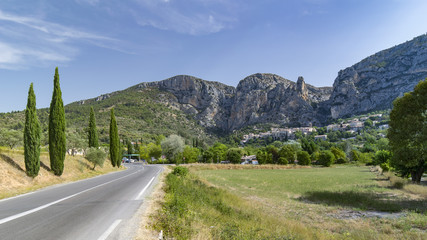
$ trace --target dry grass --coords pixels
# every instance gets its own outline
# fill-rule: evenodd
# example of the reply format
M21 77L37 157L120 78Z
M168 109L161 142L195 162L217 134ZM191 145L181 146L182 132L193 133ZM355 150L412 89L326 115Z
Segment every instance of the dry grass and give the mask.
M50 171L49 167L50 165L48 153L42 153L40 157L41 163L40 171L38 176L34 178L28 177L25 172L25 166L23 152L22 150L14 150L14 151L2 149L0 151L0 199L6 198L29 192L52 185L62 183L66 183L99 175L118 170L117 168L113 168L109 160L106 160L103 168L97 167L95 171L90 169L94 166L81 156L74 156L76 157L66 156L64 170L62 176L56 176Z
M155 187L149 198L146 198L146 201L144 201L142 208L146 208L142 212L141 221L140 226L134 239L137 240L158 239L159 233L152 228L151 224L153 220L153 217L161 207L161 205L164 201L165 191L164 193L165 181L165 176L171 172L171 168L164 168L164 170L160 176L158 184Z
M412 184L408 184L403 187L403 189L404 191L417 195L427 200L427 187L422 185Z
M286 165L275 165L271 164L259 165L255 165L227 164L189 164L191 165L184 165L191 170L237 170L258 169L295 169L308 168L312 168L311 166L291 165L292 164Z

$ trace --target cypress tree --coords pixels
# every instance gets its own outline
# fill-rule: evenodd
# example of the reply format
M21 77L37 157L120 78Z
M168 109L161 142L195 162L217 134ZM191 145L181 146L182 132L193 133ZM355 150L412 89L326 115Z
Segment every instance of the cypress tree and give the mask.
M99 147L98 138L98 132L97 132L95 116L94 112L93 107L91 107L89 123L88 138L88 142L89 148L94 147L92 148L97 148Z
M30 88L28 94L28 99L25 114L24 142L24 150L25 162L26 174L31 177L37 176L40 168L40 123L39 123L36 111L36 99L33 88L33 83L31 83Z
M120 162L119 153L119 141L118 130L116 121L114 113L114 109L111 109L110 129L110 159L113 166L115 166L119 167Z
M64 162L66 150L65 123L65 114L59 80L58 68L55 69L54 83L54 87L52 99L50 107L49 122L49 151L51 168L55 175L59 176L62 175L64 167Z
M117 133L118 138L117 136L116 143L118 147L119 145L118 150L118 156L116 160L116 166L119 167L121 166L121 161L122 163L121 159L122 155L124 152L124 147L122 143L121 144L119 136Z

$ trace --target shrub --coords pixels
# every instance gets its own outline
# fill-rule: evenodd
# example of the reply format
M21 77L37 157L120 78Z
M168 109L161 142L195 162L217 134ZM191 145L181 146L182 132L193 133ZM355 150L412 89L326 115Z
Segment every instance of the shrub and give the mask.
M172 173L173 174L177 176L180 176L185 177L188 173L189 172L188 168L183 167L179 166L175 167Z
M384 163L389 163L392 156L391 152L390 152L386 150L380 150L376 152L373 160L373 164L376 165L380 165Z
M94 164L93 169L94 170L97 165L101 167L103 167L104 162L107 155L102 149L95 148L91 147L86 152L85 158L90 162Z
M305 151L299 151L297 154L298 164L301 165L310 165L311 163L311 161L309 153Z
M333 153L336 160L336 163L340 164L348 162L347 161L347 160L345 152L340 149L336 147L331 147L330 151Z
M380 166L383 172L388 172L390 169L389 164L387 163L381 163Z
M392 173L388 173L385 175L389 178L391 186L394 188L401 189L404 187L406 182L405 179L402 178L397 176Z
M284 157L280 157L278 160L278 163L283 165L287 165L288 164L288 160Z
M334 163L335 159L335 158L332 152L328 150L322 150L319 155L318 164L322 165L323 166L328 167L332 165Z

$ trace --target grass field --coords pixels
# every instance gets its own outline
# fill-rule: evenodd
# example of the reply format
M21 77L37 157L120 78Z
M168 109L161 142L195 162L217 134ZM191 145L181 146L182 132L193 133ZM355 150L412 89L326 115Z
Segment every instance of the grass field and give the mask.
M427 201L425 194L427 187L417 186L417 194L409 193L408 191L390 188L387 179L372 172L368 167L338 166L331 168L276 169L208 170L203 167L190 167L198 176L214 186L228 191L252 203L253 208L276 218L281 221L292 221L291 227L284 224L283 228L289 228L300 229L290 233L298 238L310 231L315 238L384 239L427 239Z
M163 230L166 236L176 239L427 239L427 187L408 185L401 189L392 188L389 178L367 167L345 166L336 166L329 168L280 168L272 166L252 167L244 167L232 165L193 165L187 167L191 170L187 175L171 174L167 176L164 190L166 194L162 209L153 216L155 230Z
M56 176L51 172L49 167L50 165L48 153L41 153L40 159L41 163L40 171L38 176L34 178L28 177L25 172L25 167L23 151L21 150L11 150L2 148L0 151L0 199L9 197L29 192L48 186L60 183L65 183L87 178L106 173L119 170L118 168L113 168L109 160L106 159L103 167L96 166L96 170L92 170L93 165L81 156L66 156L64 163L64 172L60 177Z

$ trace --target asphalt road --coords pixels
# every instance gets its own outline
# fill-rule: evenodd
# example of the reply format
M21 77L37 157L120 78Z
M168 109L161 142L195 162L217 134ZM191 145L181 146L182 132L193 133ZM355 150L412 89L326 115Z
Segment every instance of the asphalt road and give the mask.
M83 240L128 239L123 230L129 225L139 223L131 222L132 218L150 191L156 178L162 170L161 166L145 165L135 163L126 165L129 169L68 184L58 185L28 194L0 201L0 239L26 240L34 239L39 240L58 239Z

